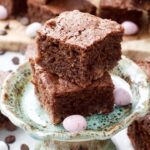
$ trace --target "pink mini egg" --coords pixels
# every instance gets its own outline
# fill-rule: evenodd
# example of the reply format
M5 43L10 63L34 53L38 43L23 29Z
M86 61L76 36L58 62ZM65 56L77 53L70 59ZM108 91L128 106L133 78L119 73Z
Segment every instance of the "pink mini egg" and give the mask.
M134 22L128 21L126 21L121 24L124 29L124 35L132 35L136 34L139 30L139 28Z
M63 124L63 126L67 131L72 132L76 132L74 133L79 132L80 132L86 129L87 125L86 119L82 116L80 115L72 115L64 119Z
M131 97L129 93L125 90L122 88L117 88L114 90L114 94L115 104L118 106L125 106L131 103Z
M3 20L7 18L8 17L8 13L6 8L2 5L0 5L0 20Z

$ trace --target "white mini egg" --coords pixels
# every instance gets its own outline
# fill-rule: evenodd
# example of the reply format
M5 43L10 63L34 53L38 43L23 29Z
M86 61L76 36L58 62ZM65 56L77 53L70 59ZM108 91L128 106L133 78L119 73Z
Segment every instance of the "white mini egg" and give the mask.
M26 35L32 38L34 38L35 37L38 30L42 27L41 23L35 22L27 26L26 31Z

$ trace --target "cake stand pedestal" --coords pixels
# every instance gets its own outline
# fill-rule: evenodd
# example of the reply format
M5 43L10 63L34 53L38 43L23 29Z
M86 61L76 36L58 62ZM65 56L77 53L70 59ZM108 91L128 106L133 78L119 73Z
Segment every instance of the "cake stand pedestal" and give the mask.
M94 141L78 142L66 142L50 141L44 141L37 145L35 149L36 150L116 150L116 148L114 144L113 144L111 140L106 140L100 141L96 140Z
M1 94L0 107L2 113L10 119L13 123L26 131L34 138L39 140L38 146L36 146L35 150L114 150L116 149L110 138L117 133L125 128L130 124L138 117L142 116L146 114L149 108L149 102L150 88L147 77L143 71L134 63L130 60L123 56L122 58L117 66L112 70L111 75L112 79L115 86L123 85L132 95L132 104L125 107L114 107L114 111L112 113L105 115L101 114L97 114L87 117L86 116L87 124L87 129L79 133L70 133L66 131L61 124L57 125L53 125L49 120L49 116L48 115L41 106L36 96L34 91L34 87L31 82L32 75L31 71L31 67L28 62L19 67L17 70L10 75L8 77L4 83Z

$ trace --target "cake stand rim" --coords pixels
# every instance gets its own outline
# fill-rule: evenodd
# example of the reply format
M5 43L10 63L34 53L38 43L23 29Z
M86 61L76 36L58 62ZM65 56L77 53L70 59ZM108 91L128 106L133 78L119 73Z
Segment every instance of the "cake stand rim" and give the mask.
M53 135L55 133L50 133L48 132L47 134L40 131L33 130L31 126L26 123L18 118L17 117L16 115L9 110L7 110L7 105L5 104L4 95L6 93L6 89L4 88L2 90L1 96L0 107L0 108L3 114L7 116L14 124L22 128L35 138L42 139L46 139ZM104 140L108 139L117 133L125 128L130 124L131 124L133 120L134 120L138 117L141 116L141 112L139 111L135 112L131 114L122 121L125 122L121 124L127 124L123 126L123 125L118 126L116 130L114 127L114 131L110 130L109 132L113 132L109 134L106 137L102 136L97 136L93 137L86 139L74 140L58 140L59 141L71 141L69 142L76 141L83 141L100 140ZM8 80L10 80L14 73L14 72L8 76L3 85L3 87L7 86L6 85ZM82 132L80 133L82 134L87 133L100 132L98 131L94 131L86 130ZM148 109L148 105L147 107L147 108L140 108L144 111L143 115L147 113L146 112ZM144 105L147 105L149 104L149 97L148 95L148 100L145 100L146 104ZM148 88L149 87L150 87L149 83L147 82L148 89L149 93L150 93L150 88ZM24 64L20 66L17 70L20 70L18 69L29 62L25 62ZM51 137L52 140L56 140L57 142L57 138L56 139ZM124 56L122 56L123 59L128 59ZM71 133L65 132L66 134L70 134ZM59 132L58 135L56 136L59 136ZM62 134L61 132L60 134Z

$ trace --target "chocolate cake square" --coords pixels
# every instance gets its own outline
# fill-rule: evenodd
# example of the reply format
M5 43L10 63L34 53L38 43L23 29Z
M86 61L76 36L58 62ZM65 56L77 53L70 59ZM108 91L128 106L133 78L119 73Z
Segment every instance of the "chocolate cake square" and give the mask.
M40 66L37 64L35 64L33 60L30 60L33 72L33 77L32 81L35 86L36 93L39 98L40 102L45 109L48 113L53 124L57 124L61 122L65 118L70 115L79 114L85 116L86 116L98 113L109 113L113 110L114 100L113 94L114 86L111 79L110 75L106 72L104 74L101 78L93 82L93 84L85 88L82 88L72 83L62 79L57 76L53 74L51 74L46 71Z
M44 22L54 17L59 15L61 13L65 11L79 10L83 12L87 12L92 14L96 14L96 7L88 1L86 0L64 0L66 1L58 0L50 0L44 5L42 5L36 0L28 0L28 15L32 23L33 22L37 21L40 22ZM41 0L38 0L39 1Z
M128 128L128 135L132 143L135 150L149 150L150 148L150 111L146 116L139 118L131 124Z
M137 5L134 2L134 0L101 0L100 3L100 9L99 16L103 18L111 19L117 21L119 23L121 23L125 21L131 21L135 23L140 26L141 24L142 15L143 15L142 11L138 9Z
M8 15L11 16L16 16L21 15L25 13L26 13L27 9L26 1L28 0L0 0L0 5L2 5L6 7L8 11Z
M92 81L96 80L101 77L102 77L104 72L112 69L116 65L118 61L121 57L121 47L120 43L122 39L123 31L120 25L113 21L102 19L87 13L83 13L76 10L75 11L62 13L61 15L54 19L47 21L40 31L38 33L36 41L37 41L37 46L38 54L37 52L36 62L43 67L47 72L56 74L60 77L70 82L75 83L82 87L88 86Z

